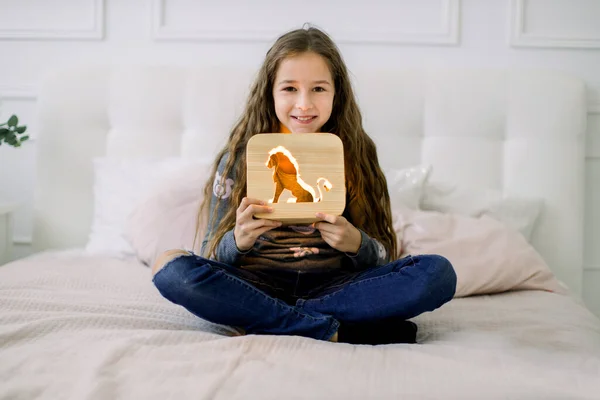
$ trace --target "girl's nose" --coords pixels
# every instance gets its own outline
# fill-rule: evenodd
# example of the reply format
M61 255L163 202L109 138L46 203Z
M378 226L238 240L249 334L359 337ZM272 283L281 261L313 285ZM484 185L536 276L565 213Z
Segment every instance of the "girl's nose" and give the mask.
M306 110L311 109L313 105L309 94L300 94L297 100L296 107L301 110Z

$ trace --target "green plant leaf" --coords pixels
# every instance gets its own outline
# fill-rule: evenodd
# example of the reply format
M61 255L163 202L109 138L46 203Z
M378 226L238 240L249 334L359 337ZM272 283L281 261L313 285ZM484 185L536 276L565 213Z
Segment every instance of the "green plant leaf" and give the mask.
M9 130L9 129L4 128L0 128L0 136L8 134Z
M30 137L28 136L24 136L21 138L21 142L27 141Z
M9 119L7 123L9 127L12 127L17 126L18 122L18 117L16 115L12 115Z
M24 133L26 131L27 127L25 126L19 126L21 127L16 127L15 131L20 134Z

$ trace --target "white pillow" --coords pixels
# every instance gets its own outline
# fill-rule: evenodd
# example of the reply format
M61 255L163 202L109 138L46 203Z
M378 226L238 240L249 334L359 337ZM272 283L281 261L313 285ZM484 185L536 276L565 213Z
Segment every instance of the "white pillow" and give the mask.
M386 176L392 209L407 208L415 210L419 209L423 193L423 189L431 170L431 166L425 165L420 165L402 169L395 169L391 168L383 170Z
M93 159L95 176L94 187L94 215L90 234L86 249L89 254L101 254L121 258L135 255L134 250L124 237L124 228L125 222L137 203L146 196L156 183L172 172L192 162L181 158L124 160L105 157Z
M518 231L529 241L538 218L543 208L544 203L541 199L510 196L506 196L499 190L479 189L447 183L427 181L424 186L420 209L428 211L436 211L474 217L488 216L497 220Z
M184 166L165 176L149 193L142 201L135 205L125 224L125 236L134 250L138 260L147 265L152 267L157 256L168 249L186 249L199 253L206 228L206 220L203 220L203 226L197 227L198 213L204 195L203 190L211 171L212 163L199 163ZM199 227L199 231L196 238L196 231Z

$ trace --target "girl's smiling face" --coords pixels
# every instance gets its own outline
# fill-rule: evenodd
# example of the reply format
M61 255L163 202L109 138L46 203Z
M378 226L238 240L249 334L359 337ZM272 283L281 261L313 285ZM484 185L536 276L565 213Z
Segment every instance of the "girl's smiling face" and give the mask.
M281 62L277 71L273 88L273 95L276 113L278 120L293 133L306 133L319 132L322 127L329 119L331 115L335 90L330 70L325 60L318 54L311 52L305 52L285 59Z

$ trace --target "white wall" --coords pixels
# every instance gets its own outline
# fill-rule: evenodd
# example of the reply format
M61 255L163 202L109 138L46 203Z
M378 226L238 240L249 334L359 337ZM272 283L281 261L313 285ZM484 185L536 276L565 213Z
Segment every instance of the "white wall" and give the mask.
M37 86L47 68L69 64L90 62L129 63L225 64L232 63L258 66L271 42L278 34L309 21L326 29L338 41L350 68L383 63L398 67L417 66L541 67L566 71L583 79L589 86L588 143L586 166L586 210L584 296L589 307L600 316L600 140L600 1L594 0L362 0L293 2L282 0L28 0L0 0L0 53L3 61L0 65L0 121L16 112L29 127L33 140L21 149L0 147L0 200L19 201L22 205L16 216L16 257L29 254L34 176L35 140L36 128L32 121L35 114Z

